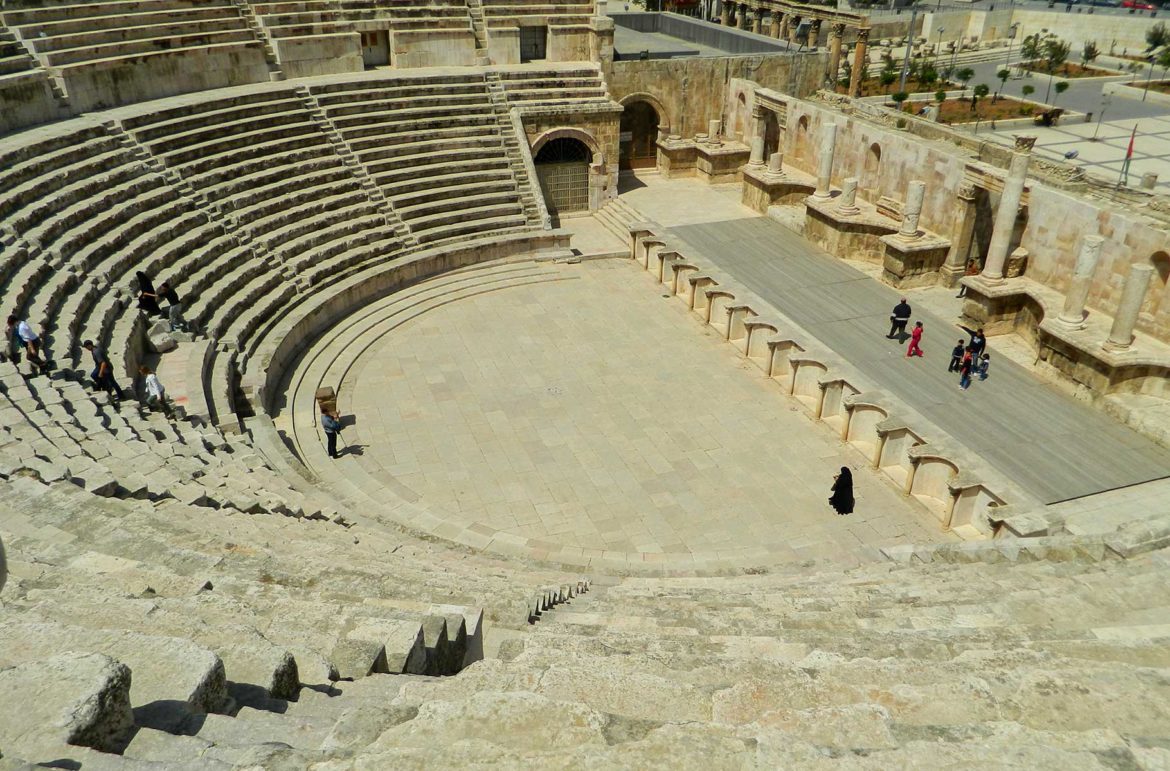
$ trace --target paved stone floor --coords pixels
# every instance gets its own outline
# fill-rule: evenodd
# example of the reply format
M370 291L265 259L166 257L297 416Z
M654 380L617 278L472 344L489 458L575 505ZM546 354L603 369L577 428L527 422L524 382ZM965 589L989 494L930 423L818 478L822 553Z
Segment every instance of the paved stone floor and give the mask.
M830 429L813 423L807 412L674 300L668 300L631 261L590 260L554 268L572 280L507 288L440 305L376 341L355 364L351 402L366 447L360 461L373 476L391 477L420 496L417 503L437 515L560 544L622 552L722 552L765 546L780 559L835 558L869 547L900 543L958 540L942 532L930 513L866 466L860 454L839 442ZM832 478L841 465L853 466L858 503L854 516L837 517L826 504Z
M889 311L900 294L840 260L833 259L775 221L758 216L738 204L738 186L707 187L682 180L663 180L649 175L624 195L628 203L669 228L678 239L779 309L852 364L865 370L879 386L900 397L1041 501L1056 502L1170 476L1170 452L1126 426L1047 385L1010 360L996 355L996 338L991 338L992 378L963 393L946 369L950 349L962 333L952 319L919 309L914 316L925 321L925 359L905 360L902 347L884 339Z

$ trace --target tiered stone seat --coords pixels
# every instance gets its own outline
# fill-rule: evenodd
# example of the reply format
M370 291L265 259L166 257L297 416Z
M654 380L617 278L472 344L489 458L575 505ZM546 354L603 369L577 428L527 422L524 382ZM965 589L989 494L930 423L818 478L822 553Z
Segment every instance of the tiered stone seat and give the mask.
M570 103L579 106L593 104L605 107L613 107L598 69L581 67L555 70L507 69L499 73L509 103L528 109Z
M314 87L312 91L325 113L421 244L429 244L475 234L515 231L529 226L519 195L519 190L482 75L471 74L414 80L345 83Z
M337 4L348 16L389 22L391 29L398 31L446 30L469 30L471 23L466 2L455 0L338 0Z
M80 110L203 88L266 79L267 71L262 44L233 3L193 3L188 0L98 0L82 4L45 3L34 0L16 0L5 5L4 18L6 25L18 30L44 65L60 78L74 103L74 108ZM188 60L191 71L180 77L171 72L170 83L148 83L140 74L109 75L110 69L153 67L164 61L173 63L176 58ZM209 61L232 63L222 72L200 71ZM95 93L110 86L112 93Z
M524 19L539 19L542 24L565 26L586 25L594 11L592 0L574 0L570 2L547 3L534 0L482 0L485 18L489 27L499 27L514 26Z
M250 352L249 341L307 286L360 268L363 263L396 253L399 245L379 203L373 200L337 152L329 137L293 92L278 91L236 99L217 100L148 114L125 121L123 126L163 164L187 182L231 224L231 234L240 242L227 270L221 270L222 260L210 261L192 275L187 315L239 356L233 366L243 370ZM230 367L219 368L230 379Z
M4 228L14 235L12 258L5 266L9 277L4 292L4 303L45 330L50 348L61 355L79 356L80 337L109 342L115 313L128 304L128 276L141 269L168 270L180 251L203 246L218 232L203 213L108 130L95 128L47 140L5 157L13 170L0 188L0 215ZM128 355L127 367L137 363L124 341L110 349L119 360ZM96 302L102 309L92 313Z
M0 78L17 73L25 72L37 66L35 59L29 55L10 30L0 23Z

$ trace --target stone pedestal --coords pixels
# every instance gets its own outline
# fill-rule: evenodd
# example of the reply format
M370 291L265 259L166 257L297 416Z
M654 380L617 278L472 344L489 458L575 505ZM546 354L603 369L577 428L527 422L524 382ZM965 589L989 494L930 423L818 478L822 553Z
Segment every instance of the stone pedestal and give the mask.
M898 227L897 221L883 215L871 204L854 199L852 207L843 207L845 193L834 199L819 199L810 195L805 201L804 238L833 256L879 264L883 264L885 253L882 237L894 234Z
M1087 235L1082 238L1076 264L1069 288L1065 296L1065 302L1057 321L1071 328L1084 328L1085 306L1091 286L1091 281L1099 260L1104 238L1096 235Z
M982 274L985 280L992 282L1001 281L1004 276L1003 271L1019 211L1019 207L1025 185L1030 156L1031 148L1035 141L1035 137L1017 137L1004 187L996 214L986 262Z
M776 160L776 172L771 171L771 166L761 169L748 166L743 169L743 186L740 202L761 214L766 214L769 206L776 205L793 204L804 200L813 190L812 177L795 170L780 172L779 153L775 153L772 157Z
M1131 266L1124 285L1121 299L1108 337L1102 346L1109 351L1119 351L1127 349L1132 345L1134 338L1134 330L1154 269L1150 264L1135 264Z
M725 142L718 146L696 144L696 154L695 173L702 180L710 184L738 181L741 168L745 166L750 156L750 148L738 142Z
M765 161L764 155L765 149L765 128L766 110L758 105L752 108L752 124L751 151L749 165L755 167L763 166Z
M768 160L768 166L767 171L769 175L778 176L783 173L783 153L779 152L776 152L771 154Z
M657 144L658 150L657 166L660 173L668 178L692 176L695 172L697 156L697 144L691 140L685 140L675 134L665 139L660 140Z
M823 125L817 160L817 169L816 188L813 196L823 199L830 196L831 175L833 164L833 158L837 125L833 123Z
M948 239L932 234L919 232L919 236L908 238L899 233L881 237L885 250L883 257L883 281L897 288L907 288L937 284L940 270L946 258L951 243Z

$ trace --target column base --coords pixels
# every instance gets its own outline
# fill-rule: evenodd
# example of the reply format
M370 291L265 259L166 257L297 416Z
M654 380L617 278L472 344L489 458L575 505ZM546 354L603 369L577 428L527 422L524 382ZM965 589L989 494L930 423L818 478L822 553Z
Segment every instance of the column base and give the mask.
M1132 337L1128 343L1121 343L1107 339L1101 346L1103 350L1116 353L1126 351L1130 349L1133 343Z
M1058 316L1053 320L1066 329L1071 330L1082 330L1086 328L1084 317L1079 318L1069 318L1062 316Z

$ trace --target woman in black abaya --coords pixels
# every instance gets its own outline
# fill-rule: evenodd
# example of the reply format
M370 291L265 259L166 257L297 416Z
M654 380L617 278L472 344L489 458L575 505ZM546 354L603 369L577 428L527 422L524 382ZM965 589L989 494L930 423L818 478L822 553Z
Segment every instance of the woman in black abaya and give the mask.
M841 467L839 474L835 476L832 488L832 495L829 500L830 505L842 516L853 512L854 500L851 471L846 467Z

